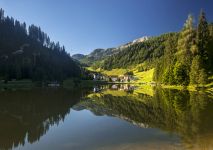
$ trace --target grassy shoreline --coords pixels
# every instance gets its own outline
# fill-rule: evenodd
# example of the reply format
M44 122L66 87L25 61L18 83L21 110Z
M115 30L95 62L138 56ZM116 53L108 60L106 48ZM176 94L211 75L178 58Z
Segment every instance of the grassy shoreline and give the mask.
M185 90L192 91L204 91L209 93L213 93L213 82L205 85L203 86L198 86L192 85L188 86L174 85L154 84L151 82L142 83L138 82L109 82L103 81L85 80L77 80L69 79L71 80L66 80L61 83L60 86L60 87L69 89L79 87L79 88L83 88L92 87L96 85L113 84L127 84L134 85L140 87L151 87L149 88L156 87L160 86L159 87L167 89ZM0 82L0 88L3 89L5 88L8 89L12 88L17 89L28 89L36 87L48 87L48 85L43 86L42 83L36 82L34 82L30 80L20 80L18 81L9 81L6 83Z
M74 80L70 79L72 80L66 80L62 82L60 82L55 86L53 85L51 86L48 84L52 82L33 81L31 80L19 80L9 81L5 83L4 82L0 82L0 89L4 90L5 89L15 89L13 90L20 89L25 89L42 88L64 88L69 89L80 88L84 88L93 87L95 85L106 84L106 82L99 81L85 80Z
M206 84L201 86L202 85L191 85L187 86L177 85L169 85L159 84L154 82L153 79L154 68L144 71L138 71L138 66L135 66L131 68L127 70L128 69L114 69L110 71L97 69L92 71L96 71L102 73L106 75L115 75L117 76L122 75L126 72L128 71L132 71L134 74L134 76L137 80L129 82L122 82L124 83L116 82L108 82L108 84L130 84L140 86L148 86L146 85L155 86L159 86L163 88L172 89L182 90L195 91L203 91L213 93L213 76L212 76L208 78L210 82L211 83ZM93 69L91 67L90 70L92 70Z
M32 80L17 80L17 81L15 80L13 81L8 81L7 83L1 82L0 83L0 88L2 89L6 88L5 89L15 88L16 89L28 89L32 88L36 86L36 83L31 81Z

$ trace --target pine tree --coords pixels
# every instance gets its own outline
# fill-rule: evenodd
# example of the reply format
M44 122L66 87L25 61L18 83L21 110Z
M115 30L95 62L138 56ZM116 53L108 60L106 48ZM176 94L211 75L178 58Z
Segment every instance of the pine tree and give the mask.
M209 35L211 39L213 36L213 23L210 23L209 26Z
M197 29L197 37L196 37L198 48L199 54L204 61L205 62L207 61L208 57L208 47L209 37L210 39L209 34L209 30L208 23L206 19L205 14L203 11L204 10L201 10L199 18L199 21Z
M198 55L194 57L192 62L190 74L190 84L195 85L203 85L207 83L207 75L204 68L202 67L203 65L201 57Z
M174 76L173 72L175 60L175 55L173 54L175 54L177 50L176 51L177 45L177 36L170 36L166 42L165 43L164 58L163 62L164 62L163 66L165 66L161 69L164 69L163 79L163 83L166 84L170 84L170 85L174 84Z
M208 58L209 56L208 61L208 68L211 73L213 73L213 64L212 66L213 62L213 23L211 23L209 24L209 28L210 36L209 34L210 38L209 36L208 50Z
M163 75L163 83L166 84L172 85L176 83L175 82L173 70L174 69L172 65L171 66L167 68L167 69Z
M1 7L0 10L0 21L4 19L4 11Z
M194 31L194 26L193 24L194 20L192 15L189 15L179 36L177 49L178 51L178 61L182 62L180 63L184 63L188 64L189 67L191 63L191 60L194 49L196 34L195 29Z
M200 64L201 59L200 61L200 56L195 56L193 59L191 67L190 76L190 84L197 84L195 85L199 84L199 72L201 68L201 62Z
M20 23L19 21L9 17L4 17L4 11L0 8L0 79L5 81L13 79L31 79L40 81L49 80L47 81L56 80L60 81L68 78L77 77L81 77L82 73L81 67L77 63L73 61L69 54L66 52L64 47L61 47L59 43L55 44L50 39L40 28L34 25L29 26L29 29L26 28L26 23Z
M200 85L205 85L208 81L208 79L207 81L208 77L205 71L205 69L201 69L199 72L199 80L198 81Z
M189 83L189 77L187 67L188 66L184 64L179 62L176 62L175 66L174 67L174 71L173 69L174 73L173 72L174 76L175 82L177 85L188 85Z
M177 49L177 60L176 64L174 68L174 76L176 83L177 84L186 85L190 82L189 79L189 75L192 58L194 53L196 53L196 34L193 23L194 21L192 15L189 15L187 20L186 21L182 30L179 35Z

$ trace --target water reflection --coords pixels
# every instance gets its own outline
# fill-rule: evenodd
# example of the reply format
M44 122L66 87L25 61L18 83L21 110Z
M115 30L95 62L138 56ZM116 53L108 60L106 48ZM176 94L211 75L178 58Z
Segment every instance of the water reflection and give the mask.
M96 86L93 88L93 92L95 93L102 92L104 90L111 89L109 90L114 90L119 91L117 90L129 92L131 93L135 90L136 86L128 84L110 84L108 85L102 85Z
M42 90L18 91L10 91L0 92L0 121L1 119L0 126L0 149L4 150L19 146L19 145L23 145L27 142L32 143L39 141L40 137L46 133L52 125L57 124L62 120L64 120L65 116L70 113L70 107L77 103L84 93L83 91L79 92L80 91L70 91L62 90L44 89Z
M154 149L158 148L165 149L175 149L208 150L213 149L213 99L208 94L201 92L193 92L163 89L156 87L153 89L149 87L135 87L131 85L124 85L117 85L97 86L93 89L77 89L72 91L63 89L38 89L26 91L8 91L0 92L0 149L10 149L14 148L25 149L34 149L28 145L26 148L26 143L35 143L37 149L44 149L41 143L41 137L47 134L50 129L55 125L65 125L61 127L63 132L58 133L54 127L51 135L54 135L56 143L52 149L72 149L68 145L77 146L73 149L115 149ZM68 117L68 124L62 122ZM171 147L170 142L176 144ZM62 148L62 144L68 147ZM47 146L48 144L44 142L42 143ZM124 138L125 134L129 135ZM94 115L90 115L91 111ZM173 139L170 135L174 135ZM67 133L69 130L70 134Z
M168 132L177 134L181 137L182 141L182 145L187 149L213 149L213 99L205 93L201 92L192 92L186 91L172 90L157 88L153 89L153 96L150 96L149 91L147 95L145 90L143 93L134 92L134 87L113 85L106 88L101 87L102 91L98 93L91 94L83 101L74 107L80 106L81 109L88 109L92 111L95 115L105 115L118 117L128 121L134 124L143 128L158 128Z

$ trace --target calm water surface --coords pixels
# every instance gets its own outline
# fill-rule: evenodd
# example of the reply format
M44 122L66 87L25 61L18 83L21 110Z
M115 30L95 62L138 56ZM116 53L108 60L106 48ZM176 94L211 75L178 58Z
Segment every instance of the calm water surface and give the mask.
M194 92L160 89L135 88L126 85L114 86L97 87L93 89L78 89L74 90L58 89L8 90L0 92L0 150L14 149L17 150L81 150L174 150L213 150L213 99L211 95L201 92Z

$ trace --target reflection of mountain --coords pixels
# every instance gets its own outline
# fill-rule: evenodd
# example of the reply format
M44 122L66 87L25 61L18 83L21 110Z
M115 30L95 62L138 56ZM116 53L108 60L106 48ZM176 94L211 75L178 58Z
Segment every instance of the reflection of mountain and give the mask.
M0 149L10 149L19 145L24 145L25 141L26 140L31 143L39 140L41 136L45 134L48 130L50 126L60 122L62 120L64 120L65 116L69 113L70 109L73 105L77 103L82 95L82 93L74 91L58 90L36 90L32 91L22 91L0 92L0 120L2 120L0 124Z
M91 110L94 114L98 115L102 115L117 116L128 121L138 125L142 127L148 127L159 128L166 131L180 135L182 138L186 146L192 146L192 149L202 149L204 145L207 148L212 147L213 139L213 101L207 95L203 93L183 91L171 90L165 90L159 89L154 91L154 95L153 97L146 95L141 94L137 95L131 94L129 93L124 96L113 95L113 93L107 92L103 92L98 94L90 95L89 98L83 101L73 108L78 109L87 109Z

